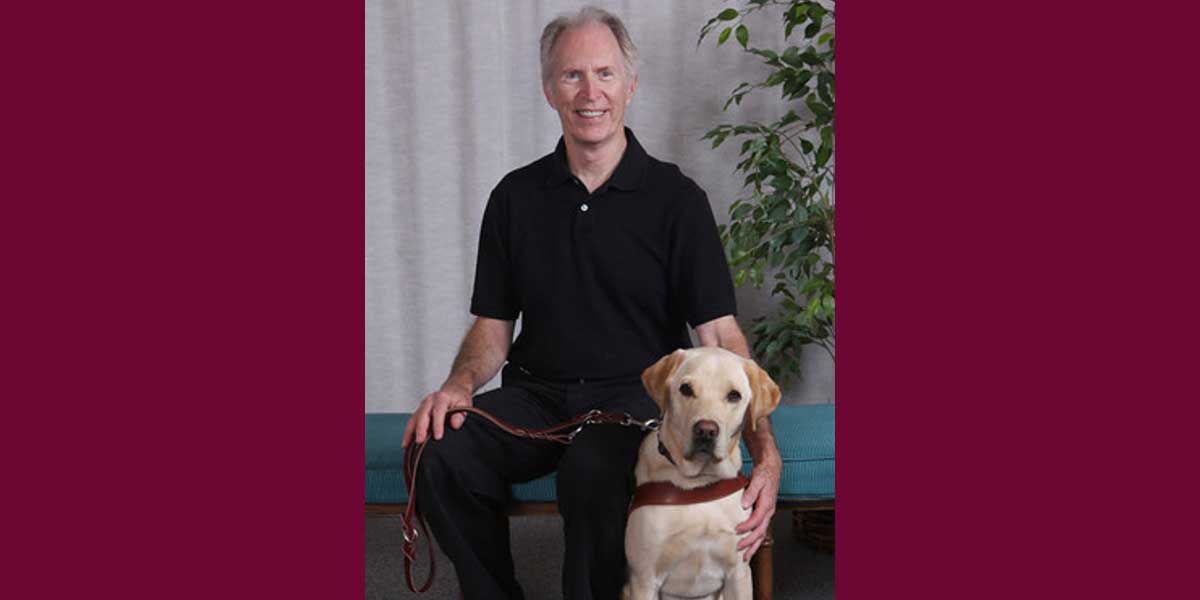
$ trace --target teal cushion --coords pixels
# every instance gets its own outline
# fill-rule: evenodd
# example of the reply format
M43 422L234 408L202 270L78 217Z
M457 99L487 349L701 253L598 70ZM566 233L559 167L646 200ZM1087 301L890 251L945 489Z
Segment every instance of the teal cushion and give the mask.
M832 498L834 494L834 404L818 405L783 405L776 410L771 419L784 465L778 497L786 499ZM368 413L366 417L366 456L365 501L369 504L397 504L407 502L407 493L402 472L403 452L400 443L409 413ZM513 499L520 502L553 501L555 497L555 477L551 474L530 482L511 486ZM743 446L744 472L749 474L752 466Z
M834 498L835 455L834 450L835 404L816 404L812 405L782 405L771 415L772 427L783 462L778 498L796 500ZM744 472L749 475L751 465L743 444Z
M366 465L365 484L365 502L369 504L407 503L407 493L403 473L403 449L400 444L410 413L367 413L365 423Z

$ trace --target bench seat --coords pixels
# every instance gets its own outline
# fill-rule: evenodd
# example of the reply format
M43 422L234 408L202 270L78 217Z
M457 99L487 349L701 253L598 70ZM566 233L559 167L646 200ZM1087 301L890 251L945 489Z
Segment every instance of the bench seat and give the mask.
M829 511L834 509L834 404L817 405L780 405L770 418L783 462L780 486L777 497L777 510ZM400 514L408 500L403 474L403 451L400 444L409 413L371 413L366 415L366 470L365 493L367 513L377 515ZM508 510L509 515L556 514L554 473L532 481L511 486L512 503ZM773 540L768 527L768 536L751 561L754 592L754 600L773 600ZM752 467L743 444L743 471L749 475ZM593 425L601 428L616 425Z
M782 405L770 416L784 466L778 495L780 502L830 499L834 497L834 405ZM367 413L365 426L366 454L365 504L403 504L407 502L407 492L403 475L403 449L399 446L410 413ZM554 473L529 482L513 485L511 490L513 503L555 502ZM743 471L749 476L752 466L743 444ZM611 427L615 425L594 425L591 427Z

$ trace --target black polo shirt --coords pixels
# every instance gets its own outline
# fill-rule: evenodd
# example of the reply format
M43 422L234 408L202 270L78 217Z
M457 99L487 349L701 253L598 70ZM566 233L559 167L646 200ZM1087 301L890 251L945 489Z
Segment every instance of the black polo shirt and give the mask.
M561 138L554 152L505 176L492 192L483 216L471 310L474 315L510 321L523 316L521 331L509 352L509 361L541 377L558 380L636 377L642 370L673 349L691 346L686 326L737 313L733 285L706 194L674 165L650 158L627 127L627 149L609 180L591 193L568 169L565 145Z

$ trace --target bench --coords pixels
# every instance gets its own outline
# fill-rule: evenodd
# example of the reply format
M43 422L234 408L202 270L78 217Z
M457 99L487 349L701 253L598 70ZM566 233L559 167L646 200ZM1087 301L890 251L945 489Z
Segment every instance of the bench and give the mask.
M815 405L780 405L770 418L783 462L783 466L776 510L809 511L833 511L834 504L834 404ZM409 413L370 413L365 416L366 465L365 492L366 510L369 515L397 515L402 513L408 498L403 473L403 450L400 443ZM536 480L512 486L509 515L557 514L554 473ZM772 539L768 528L768 538L751 560L756 600L769 600L772 596ZM749 476L752 466L743 445L743 471Z

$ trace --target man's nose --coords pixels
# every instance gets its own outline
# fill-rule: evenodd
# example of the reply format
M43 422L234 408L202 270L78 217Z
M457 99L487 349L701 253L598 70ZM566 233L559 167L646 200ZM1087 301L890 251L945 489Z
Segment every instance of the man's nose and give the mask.
M698 440L715 440L719 432L719 427L717 423L711 420L701 420L694 424L693 429L694 438Z
M597 81L590 76L585 76L582 83L581 92L584 98L588 100L594 99L599 97L599 86Z

